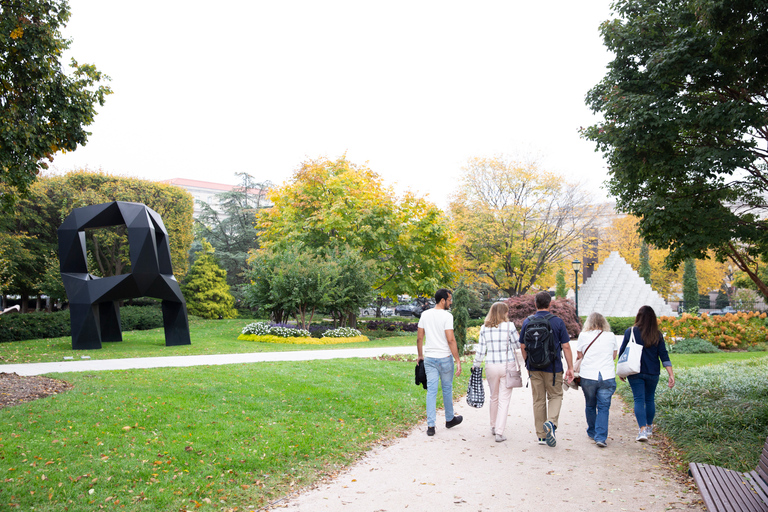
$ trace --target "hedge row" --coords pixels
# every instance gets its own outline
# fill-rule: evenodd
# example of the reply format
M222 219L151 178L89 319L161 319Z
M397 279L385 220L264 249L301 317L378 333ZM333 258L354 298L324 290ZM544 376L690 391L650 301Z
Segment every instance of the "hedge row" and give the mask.
M59 311L50 313L42 312L23 314L8 314L0 316L0 342L6 342L21 341L31 339L41 339L71 336L69 311ZM163 326L162 312L159 306L125 306L120 309L122 331L154 329Z

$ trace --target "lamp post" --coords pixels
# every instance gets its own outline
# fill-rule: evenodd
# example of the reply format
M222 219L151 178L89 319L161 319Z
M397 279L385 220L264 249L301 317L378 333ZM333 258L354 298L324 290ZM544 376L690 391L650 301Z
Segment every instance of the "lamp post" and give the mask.
M572 261L572 267L575 273L575 294L576 314L577 318L579 317L578 298L578 275L581 268L581 261L577 260Z

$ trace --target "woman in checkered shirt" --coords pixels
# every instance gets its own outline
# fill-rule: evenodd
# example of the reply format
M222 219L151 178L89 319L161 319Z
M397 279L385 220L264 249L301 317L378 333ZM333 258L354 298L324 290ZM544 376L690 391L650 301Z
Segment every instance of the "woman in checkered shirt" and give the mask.
M486 378L490 389L490 414L491 432L495 437L495 442L502 442L506 440L504 434L512 390L505 385L507 361L512 361L518 365L515 355L515 351L520 348L519 338L515 325L507 319L509 309L506 303L499 302L492 305L481 328L473 366L480 367L485 359Z

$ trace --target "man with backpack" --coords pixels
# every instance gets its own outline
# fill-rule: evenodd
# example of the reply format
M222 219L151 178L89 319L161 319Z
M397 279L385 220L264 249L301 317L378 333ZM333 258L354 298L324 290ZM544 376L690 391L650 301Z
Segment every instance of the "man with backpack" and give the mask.
M535 300L537 312L524 320L520 335L521 351L526 363L532 391L534 419L539 445L556 446L556 432L563 396L563 366L560 354L565 354L567 369L565 373L566 382L573 381L573 362L569 343L570 338L563 320L549 312L551 297L547 291L536 293Z

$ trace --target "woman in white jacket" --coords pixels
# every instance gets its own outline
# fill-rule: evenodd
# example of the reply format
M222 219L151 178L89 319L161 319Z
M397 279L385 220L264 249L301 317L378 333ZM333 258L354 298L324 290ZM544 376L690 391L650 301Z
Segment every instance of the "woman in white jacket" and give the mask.
M587 435L594 440L598 447L607 447L609 412L612 396L616 390L615 369L614 362L617 356L618 346L617 338L611 331L609 324L601 314L595 312L589 316L578 339L577 346L577 359L582 359L579 374L586 404L585 411L587 423Z
M515 351L520 347L518 334L514 324L508 320L508 313L509 309L506 303L499 302L492 305L481 328L473 366L480 367L485 359L486 378L490 389L490 414L491 432L495 437L495 442L503 442L507 438L503 435L506 424L512 389L506 386L506 369L508 361L514 361L518 364L515 358Z

